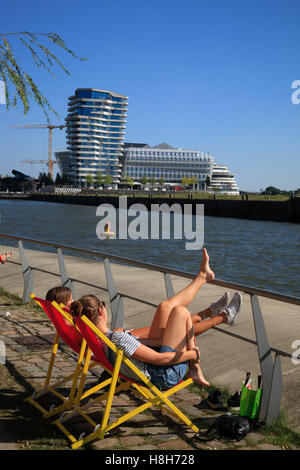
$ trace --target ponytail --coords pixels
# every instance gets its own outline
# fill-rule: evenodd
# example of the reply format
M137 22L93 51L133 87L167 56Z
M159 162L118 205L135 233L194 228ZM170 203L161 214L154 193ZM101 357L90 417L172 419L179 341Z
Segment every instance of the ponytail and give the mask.
M99 308L101 308L103 304L96 296L92 295L85 295L78 300L71 303L70 310L71 314L75 317L82 315L86 315L94 324L97 324L98 319L99 315Z
M83 306L80 301L81 300L77 300L77 301L72 302L70 306L70 311L74 318L75 317L82 315L83 311Z

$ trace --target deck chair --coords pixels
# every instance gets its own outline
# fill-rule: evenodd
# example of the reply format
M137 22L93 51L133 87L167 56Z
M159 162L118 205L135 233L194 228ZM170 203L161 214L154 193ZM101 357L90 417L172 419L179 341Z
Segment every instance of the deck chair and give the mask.
M57 413L59 413L66 409L71 409L76 393L78 381L81 374L87 350L87 344L73 322L73 318L66 307L62 305L59 309L53 303L37 297L31 293L31 298L42 308L56 329L56 333L48 366L46 377L41 389L37 390L29 397L25 401L30 403L40 411L44 418L49 418ZM59 380L51 382L51 378L55 361L57 355L60 337L66 343L77 356L77 362L73 373ZM51 405L50 410L45 409L39 402L38 399L48 393L52 393L63 402L57 406ZM58 388L70 381L72 382L69 395L65 396L58 392ZM90 362L89 369L92 369L98 362Z
M168 398L178 391L193 383L193 379L188 379L179 383L175 386L163 392L153 385L147 377L141 372L137 368L130 359L125 356L87 317L83 316L75 319L76 324L86 342L89 347L81 379L84 383L84 377L89 365L90 355L93 353L95 359L108 370L112 374L109 391L102 393L94 398L90 398L86 404L81 405L81 401L100 390L101 384L82 394L82 384L79 384L77 397L74 402L74 409L70 412L65 412L57 419L53 423L64 433L71 442L71 447L75 449L80 447L95 439L103 439L108 432L131 418L153 406L158 406L161 410L166 412L177 418L183 423L189 426L194 432L198 432L198 428L193 424L191 420L180 411ZM114 397L118 392L130 389L138 393L144 403L133 410L114 420L111 414L111 409ZM77 439L67 427L67 421L79 414L92 426L93 431L85 436L81 434ZM89 408L102 403L104 406L101 423L94 421L87 413ZM137 375L140 381L136 382L120 374L120 368L122 361ZM116 354L116 359L114 367L107 361L104 348L110 347Z

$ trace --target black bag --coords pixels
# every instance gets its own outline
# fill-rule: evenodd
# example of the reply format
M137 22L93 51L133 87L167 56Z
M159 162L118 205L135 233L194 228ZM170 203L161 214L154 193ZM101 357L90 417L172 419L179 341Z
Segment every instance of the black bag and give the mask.
M239 441L245 437L249 433L250 429L250 425L249 420L245 417L228 413L219 416L209 428L203 433L200 432L196 433L195 438L199 440L209 441L215 439L215 437L223 437L229 439L233 439Z

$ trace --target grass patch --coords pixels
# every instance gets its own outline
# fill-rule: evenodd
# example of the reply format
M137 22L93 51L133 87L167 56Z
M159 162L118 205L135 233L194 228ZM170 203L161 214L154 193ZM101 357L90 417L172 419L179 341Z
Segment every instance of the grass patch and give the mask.
M159 191L153 191L149 191L133 192L123 192L121 191L117 193L111 192L105 193L100 195L108 198L113 197L125 196L130 199L138 198L153 199L151 198L178 199L197 199L210 200L214 199L223 200L243 200L243 195L233 195L223 194L216 191L215 193L208 192L190 191L180 191L168 192L157 190ZM247 193L248 200L267 201L286 201L290 199L290 195L282 194L277 194L273 195L269 194ZM81 196L93 196L95 195L89 194L81 194Z
M285 417L283 412L281 412L279 418L270 423L262 427L259 431L265 437L265 441L269 442L269 443L283 447L289 447L289 443L293 445L300 448L300 433L294 431L289 428Z
M291 429L288 424L283 412L281 412L279 418L270 423L252 430L255 432L259 432L262 436L262 441L270 444L279 446L282 448L289 448L290 444L300 449L300 433L297 432ZM201 399L205 399L209 393L216 389L220 390L220 388L212 384L207 388L200 389L196 386L192 384L189 387L192 392L199 395ZM221 389L223 397L223 402L226 407L227 404L227 400L231 393L226 389ZM238 414L239 411L229 409L229 412L233 414Z
M22 300L18 295L14 294L11 293L7 291L0 286L0 297L5 298L5 300L7 300L19 306L22 305Z
M22 303L22 299L17 294L13 294L7 291L0 286L0 297L12 304L16 306L25 306L31 309L36 310L40 312L43 310L32 300L25 304Z

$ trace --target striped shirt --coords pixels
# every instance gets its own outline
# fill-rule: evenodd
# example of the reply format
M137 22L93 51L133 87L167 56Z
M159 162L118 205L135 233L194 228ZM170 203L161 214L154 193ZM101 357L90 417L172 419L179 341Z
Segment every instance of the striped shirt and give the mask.
M132 358L132 356L140 345L141 343L130 333L117 331L113 332L110 329L106 336L114 343L116 347L124 352L124 353L132 362L146 377L150 378L150 375L147 370L147 364L141 361ZM134 381L141 382L141 380L122 360L120 369L120 373ZM114 365L116 357L116 354L108 347L107 356L110 363Z

